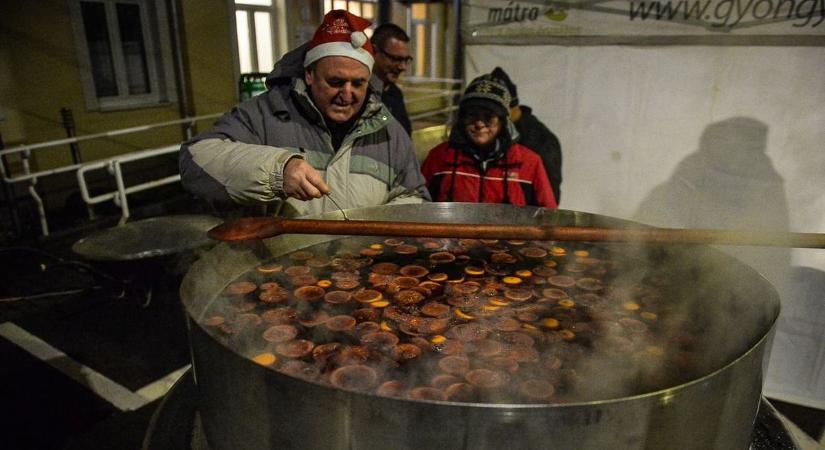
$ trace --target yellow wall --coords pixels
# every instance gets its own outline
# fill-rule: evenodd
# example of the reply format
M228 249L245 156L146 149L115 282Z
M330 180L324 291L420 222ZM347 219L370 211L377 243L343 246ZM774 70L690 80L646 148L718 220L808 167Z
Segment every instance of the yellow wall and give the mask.
M23 126L18 107L15 94L17 90L13 81L14 77L11 65L11 56L10 47L6 46L0 46L0 133L6 145L22 141L24 134ZM0 43L7 41L5 30L0 27Z
M178 118L178 107L174 103L157 107L109 112L87 111L84 99L68 6L66 0L42 0L37 2L0 2L0 26L2 33L3 50L0 54L1 66L13 75L3 81L0 90L0 103L9 110L7 120L0 123L6 146L37 143L66 137L61 121L60 108L72 108L78 135L89 134ZM148 133L142 133L79 143L83 161L90 161L140 149L161 146L180 139L180 130L175 126ZM39 170L70 164L71 158L67 145L34 152L34 169Z
M5 119L0 122L0 128L6 147L43 142L67 137L61 123L60 108L67 107L73 111L78 134L83 135L177 119L180 115L178 103L146 108L105 112L89 111L86 107L67 0L42 0L37 2L7 1L0 2L0 101ZM237 104L237 84L229 3L225 0L174 0L178 8L183 48L184 72L190 115L201 115L225 112ZM181 140L180 126L171 126L149 132L132 134L80 143L83 160L90 161L137 150L173 144ZM40 170L71 164L68 145L34 152L34 170ZM298 34L295 28L302 4L297 0L286 0L291 16L289 36L293 41ZM393 4L393 18L403 25L404 7ZM430 8L432 14L440 15L443 23L443 8ZM210 123L199 123L199 131L209 128ZM310 21L317 21L316 14L310 14ZM316 5L312 4L311 10L315 13Z
M286 0L285 3L288 17L286 18L286 22L288 30L288 50L291 50L299 46L308 41L321 21L322 13L322 2L309 2L305 0Z
M185 62L190 104L195 115L201 115L224 112L232 108L237 102L237 81L235 77L232 42L232 33L228 5L225 0L180 0L181 26L184 32Z

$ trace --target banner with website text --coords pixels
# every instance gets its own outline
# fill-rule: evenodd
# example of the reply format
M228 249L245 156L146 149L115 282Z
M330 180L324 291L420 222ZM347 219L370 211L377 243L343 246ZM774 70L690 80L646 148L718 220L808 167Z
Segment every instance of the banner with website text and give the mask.
M463 5L463 30L467 43L482 42L488 37L507 38L551 37L684 36L806 36L820 38L825 37L825 0L598 0L528 1L464 0ZM814 43L824 43L819 38Z

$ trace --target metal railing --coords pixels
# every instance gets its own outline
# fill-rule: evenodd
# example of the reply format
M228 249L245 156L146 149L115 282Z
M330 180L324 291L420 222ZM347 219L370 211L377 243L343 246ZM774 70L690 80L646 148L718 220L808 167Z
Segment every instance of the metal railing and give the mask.
M139 132L152 130L158 128L175 125L186 124L190 125L189 129L193 126L195 122L220 117L222 113L212 114L143 125L104 132L90 134L33 144L23 145L2 150L0 150L0 156L4 157L8 155L44 148L76 143L88 140L119 136ZM4 177L6 175L4 170Z
M32 151L97 139L106 138L147 131L170 126L187 124L187 136L191 136L191 129L197 121L219 118L223 113L212 114L168 121L73 137L14 147L0 151L0 173L5 184L28 183L27 192L34 202L38 213L42 235L47 237L50 233L44 203L36 188L39 179L59 174L76 171L81 194L91 217L92 211L91 206L112 199L122 212L121 223L125 222L130 216L127 198L128 194L176 182L180 179L179 174L126 187L123 179L122 164L178 151L179 144L167 147L133 152L106 159L84 163L75 163L46 170L32 171L30 162ZM106 168L115 179L117 190L92 197L89 193L85 175L89 171L102 169ZM21 165L21 173L13 174L7 166L7 157L18 154ZM10 203L15 200L9 197Z
M121 210L120 225L124 224L130 217L127 195L180 181L180 174L172 175L162 178L152 180L127 187L124 180L122 166L123 164L162 155L179 152L180 144L165 147L135 152L82 165L77 172L77 177L81 195L85 203L90 206L112 200ZM91 197L85 173L104 169L115 178L116 190Z
M409 117L411 121L420 120L429 117L443 114L447 114L449 118L449 114L458 109L458 106L450 106L442 108L436 110L428 111L417 114L412 115ZM445 125L448 125L450 121L445 119Z
M460 79L448 78L426 77L420 77L408 76L404 78L405 83L416 84L439 83L452 84L460 84L464 81Z
M411 121L420 120L435 116L446 115L445 125L449 125L449 120L452 112L458 109L454 103L461 93L461 85L464 80L451 78L419 77L404 77L405 104L408 106L441 98L446 99L447 106L417 113L409 116ZM434 84L439 84L445 87L427 87Z
M133 152L101 160L84 163L74 163L46 170L32 171L30 164L32 152L54 147L76 144L80 142L149 131L159 128L183 124L187 125L187 135L191 138L191 129L197 121L219 118L223 113L212 114L149 124L25 145L0 150L0 173L3 183L8 185L28 183L27 192L35 204L43 236L48 236L50 232L43 199L37 189L38 180L42 178L75 171L82 199L86 203L88 216L93 217L93 205L112 200L121 210L121 224L126 222L131 215L127 198L130 194L177 182L181 179L179 174L148 181L131 186L126 186L123 175L123 164L176 152L179 148L178 144L170 146ZM444 78L406 77L404 90L409 93L422 94L409 99L405 102L409 105L441 98L448 99L447 106L411 115L410 120L419 120L434 116L445 115L449 118L451 113L457 109L452 102L461 94L460 86L463 81L458 79ZM86 175L90 172L104 169L114 178L116 190L92 196ZM14 155L20 156L21 172L14 174L7 166L7 158ZM426 87L422 85L443 84L446 88Z

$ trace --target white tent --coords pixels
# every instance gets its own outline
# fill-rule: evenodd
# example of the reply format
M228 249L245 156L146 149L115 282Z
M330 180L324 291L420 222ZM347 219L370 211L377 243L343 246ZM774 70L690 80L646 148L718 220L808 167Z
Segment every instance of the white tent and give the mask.
M825 232L825 23L825 0L810 0L594 1L547 5L542 2L503 2L472 0L462 9L466 80L501 65L518 87L520 100L561 139L564 160L561 207L624 218L660 226L714 228L741 228ZM765 395L825 410L825 250L748 248L725 248L763 273L779 289L783 304L770 361Z

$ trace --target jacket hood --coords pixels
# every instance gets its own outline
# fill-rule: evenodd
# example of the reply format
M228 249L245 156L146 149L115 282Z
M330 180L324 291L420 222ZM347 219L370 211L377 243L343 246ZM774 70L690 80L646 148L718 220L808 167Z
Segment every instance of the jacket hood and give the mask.
M303 61L309 46L308 42L286 53L275 65L273 70L266 76L266 85L268 89L281 84L290 84L293 78L298 78L303 79L304 71ZM383 86L383 82L376 76L372 74L369 82L370 88L374 92L382 92Z
M266 78L266 84L269 89L277 85L290 83L292 78L302 78L304 71L303 64L304 56L308 47L308 43L306 43L286 53L281 59L277 61L273 69Z
M520 110L521 108L522 116L532 116L532 108L528 106L523 105L519 105Z

